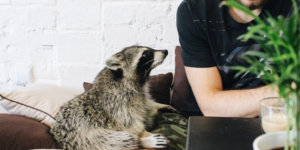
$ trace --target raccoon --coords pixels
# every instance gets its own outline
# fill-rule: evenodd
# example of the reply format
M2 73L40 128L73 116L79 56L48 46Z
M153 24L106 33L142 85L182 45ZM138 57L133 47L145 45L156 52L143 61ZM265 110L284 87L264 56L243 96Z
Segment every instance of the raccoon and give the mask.
M155 50L148 47L138 46L132 46L123 49L121 52L117 53L105 61L106 66L97 76L91 89L84 93L76 97L61 107L56 117L56 121L52 126L50 132L62 148L66 150L124 150L144 148L148 149L165 148L169 141L163 135L146 132L146 129L153 126L153 119L157 116L159 109L167 109L177 113L175 109L168 105L160 104L153 101L150 97L147 80L152 69L161 64L168 54L168 50Z

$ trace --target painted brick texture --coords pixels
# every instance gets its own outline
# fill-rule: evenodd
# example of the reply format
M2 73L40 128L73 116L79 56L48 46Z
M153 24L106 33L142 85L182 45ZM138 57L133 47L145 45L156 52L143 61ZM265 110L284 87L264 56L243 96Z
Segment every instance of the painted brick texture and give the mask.
M177 8L182 0L0 0L0 87L14 85L16 82L14 77L16 70L19 66L25 66L31 68L34 83L48 83L72 89L81 93L83 81L92 82L96 75L104 66L105 59L126 47L136 44L161 49L169 49L169 55L164 63L153 71L152 74L174 72L175 65L174 58L174 49L179 44L176 26L176 14Z

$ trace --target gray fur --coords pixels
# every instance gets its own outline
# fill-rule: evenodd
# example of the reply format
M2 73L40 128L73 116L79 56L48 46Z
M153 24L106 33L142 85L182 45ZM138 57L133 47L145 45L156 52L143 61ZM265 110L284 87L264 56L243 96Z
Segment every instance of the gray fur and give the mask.
M111 57L106 62L107 67L102 70L96 78L92 88L88 91L76 97L61 107L56 117L56 123L53 124L51 128L51 132L61 147L66 150L109 150L132 149L138 149L140 146L140 139L145 129L145 123L148 127L153 125L152 121L154 116L157 115L157 109L165 107L152 101L149 94L147 81L150 71L159 64L163 62L164 58L160 58L160 62L156 64L152 64L149 69L145 70L143 75L137 73L138 63L140 58L145 50L152 50L151 48L138 46L133 46L127 48Z

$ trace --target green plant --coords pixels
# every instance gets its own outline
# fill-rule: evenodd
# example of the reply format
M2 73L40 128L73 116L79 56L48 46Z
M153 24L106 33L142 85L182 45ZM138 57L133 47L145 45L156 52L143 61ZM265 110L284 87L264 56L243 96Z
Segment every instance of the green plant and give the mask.
M300 95L300 79L299 81L300 73L299 69L300 67L300 16L296 0L292 0L293 4L294 12L290 17L286 18L279 16L276 19L269 14L263 19L255 15L247 8L239 3L235 0L226 0L221 5L226 5L230 7L234 7L252 16L256 20L257 24L250 26L247 33L238 38L246 41L251 39L257 42L265 50L262 52L247 51L243 57L250 65L249 67L236 66L231 68L239 71L236 76L238 76L247 71L257 75L263 73L261 80L265 82L265 83L274 87L278 87L279 95L280 97L284 98L287 108L288 117L291 118L288 122L288 126L287 131L292 130L291 134L294 134L294 140L295 145L290 148L300 150L300 144L297 145L297 132L299 135L300 125L300 103L298 98ZM287 144L285 150L289 149ZM292 128L288 128L290 124Z

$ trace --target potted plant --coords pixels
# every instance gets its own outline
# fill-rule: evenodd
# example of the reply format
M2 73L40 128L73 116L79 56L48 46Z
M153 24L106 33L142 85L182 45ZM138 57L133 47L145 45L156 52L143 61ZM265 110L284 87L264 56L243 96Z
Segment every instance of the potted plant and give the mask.
M249 67L236 66L231 68L239 71L236 76L248 71L256 75L263 74L260 78L268 85L271 85L279 91L279 97L284 99L286 106L287 114L289 119L287 119L287 128L285 134L284 132L287 141L291 140L295 144L289 146L289 142L285 142L285 150L289 149L296 150L300 150L300 139L297 140L297 132L299 135L300 125L300 103L298 98L300 95L300 54L300 16L296 0L292 0L294 11L292 15L287 18L279 15L276 19L269 14L263 19L255 15L247 8L239 3L235 0L227 0L220 5L226 5L230 7L234 7L252 16L256 20L257 24L250 26L247 33L238 38L244 40L253 40L260 44L264 51L263 52L251 51L245 53L244 58L250 65ZM256 59L260 57L260 60ZM263 62L259 61L263 59Z

